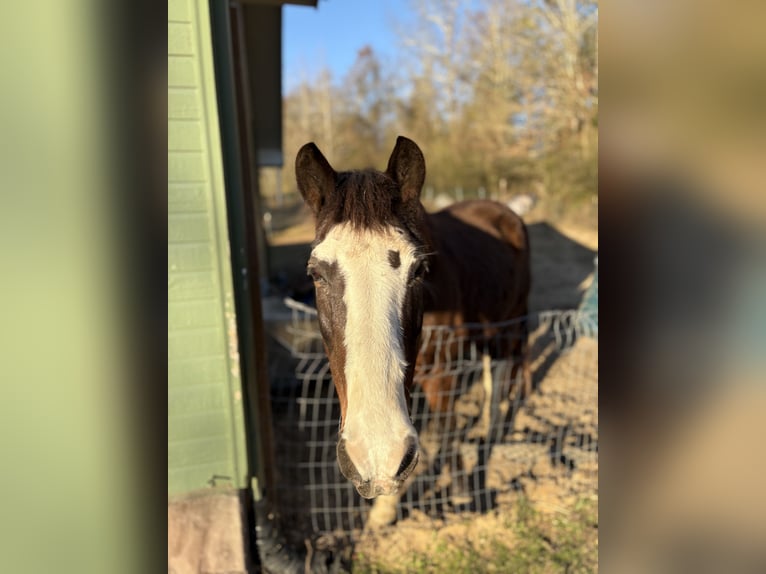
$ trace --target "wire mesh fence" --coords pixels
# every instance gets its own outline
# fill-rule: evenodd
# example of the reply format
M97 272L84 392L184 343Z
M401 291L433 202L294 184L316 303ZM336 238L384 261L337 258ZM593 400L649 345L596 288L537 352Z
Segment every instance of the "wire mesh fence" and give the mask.
M597 492L598 442L597 379L597 317L579 310L541 312L519 320L489 325L453 327L424 325L421 348L411 400L411 417L419 434L421 459L395 509L398 520L419 512L432 517L453 513L486 511L513 500L521 492L538 494L540 504L559 505ZM313 308L287 299L281 320L269 323L271 398L275 430L279 509L287 529L295 532L297 538L328 533L351 535L366 525L372 502L361 498L337 468L336 449L340 411ZM520 337L528 328L532 386L531 392L524 392L523 372L518 363ZM543 496L542 484L557 485Z

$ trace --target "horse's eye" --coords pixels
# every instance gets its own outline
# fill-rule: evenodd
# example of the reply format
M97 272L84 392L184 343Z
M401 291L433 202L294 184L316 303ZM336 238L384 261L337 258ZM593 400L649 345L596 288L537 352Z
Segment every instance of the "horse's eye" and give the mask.
M428 272L428 267L426 259L421 259L416 262L414 267L412 271L411 279L414 280L422 279L424 275Z
M311 267L307 269L307 274L312 277L312 280L316 283L324 281L324 278L315 267Z

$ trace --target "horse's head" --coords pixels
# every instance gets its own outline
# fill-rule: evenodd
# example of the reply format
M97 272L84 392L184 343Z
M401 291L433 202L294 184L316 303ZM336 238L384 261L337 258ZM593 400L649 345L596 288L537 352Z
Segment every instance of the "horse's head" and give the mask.
M360 494L366 498L396 493L417 464L419 451L417 435L409 416L407 397L412 382L423 313L422 279L427 270L427 255L430 251L423 210L419 197L425 176L425 161L418 146L408 139L399 136L385 173L371 170L336 173L313 142L303 146L296 157L296 173L299 190L316 217L316 236L307 269L315 284L319 324L341 408L339 440L337 447L338 462L343 475L353 482Z

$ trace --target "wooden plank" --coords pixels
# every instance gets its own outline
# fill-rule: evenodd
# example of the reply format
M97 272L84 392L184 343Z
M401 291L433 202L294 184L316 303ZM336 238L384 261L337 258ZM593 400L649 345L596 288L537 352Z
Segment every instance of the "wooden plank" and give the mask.
M168 55L195 55L194 29L192 24L188 23L168 22Z
M215 300L202 300L204 301L184 302L170 302L168 308L168 322L173 325L174 330L180 330L192 328L211 327L222 328L222 320L220 314L220 308L215 304Z
M168 242L175 243L197 241L203 241L210 242L212 238L211 226L206 213L201 213L193 214L185 213L168 214Z
M181 445L190 442L197 442L211 440L215 437L226 437L228 427L226 423L227 413L225 409L209 410L205 412L176 414L172 410L176 408L169 404L168 433L169 444Z
M208 244L176 244L168 243L168 270L169 274L176 271L212 271L214 268L212 247Z
M225 395L226 389L222 383L206 383L198 385L187 385L175 387L171 386L168 389L168 405L169 417L173 412L173 416L192 415L221 411L225 409L226 403Z
M174 361L202 357L215 357L223 355L226 351L225 346L225 337L222 329L212 328L207 328L194 331L174 331L168 334L168 361Z
M203 183L208 181L208 176L206 167L207 163L203 152L182 152L169 150L168 157L168 175L169 181L174 181L180 183Z
M219 287L214 274L206 271L198 271L200 272L177 273L173 273L168 276L168 302L206 299L216 301Z
M177 22L191 22L191 8L189 0L168 0L168 21Z
M192 57L177 55L176 56L170 55L168 58L168 84L169 88L179 87L184 88L199 87L199 79L196 59Z
M170 121L168 124L168 149L176 151L204 151L203 138L204 129L201 123L197 121L186 121L182 122L176 121Z
M201 120L203 117L199 91L193 88L170 88L168 92L168 111L169 125L174 125L173 120ZM202 125L201 121L197 124L201 131Z
M215 463L225 468L230 466L228 461L231 456L231 439L229 435L223 435L199 440L183 441L168 441L168 466L180 469L187 465L211 464ZM169 419L169 428L172 424L172 419Z
M205 184L178 184L168 183L168 214L189 213L206 213L209 208L209 204Z
M221 355L217 356L210 354L200 357L194 357L178 358L172 361L172 368L169 369L168 376L169 391L175 388L186 388L205 384L214 385L224 385L224 381L227 375L225 357Z

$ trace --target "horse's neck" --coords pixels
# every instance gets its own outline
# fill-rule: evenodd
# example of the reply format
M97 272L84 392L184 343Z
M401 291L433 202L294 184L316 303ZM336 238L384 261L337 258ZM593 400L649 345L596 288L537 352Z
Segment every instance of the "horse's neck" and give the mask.
M432 255L429 258L429 271L424 305L426 313L441 312L448 308L452 314L460 308L461 298L460 286L458 273L448 255L450 250L445 239L435 224L433 218L429 215L425 215L425 227L427 231ZM452 323L448 319L446 323Z

